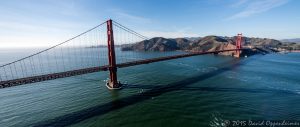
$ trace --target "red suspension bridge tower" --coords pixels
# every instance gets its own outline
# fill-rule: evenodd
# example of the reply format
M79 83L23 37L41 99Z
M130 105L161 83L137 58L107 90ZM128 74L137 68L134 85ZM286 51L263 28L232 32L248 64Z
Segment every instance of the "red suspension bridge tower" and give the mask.
M109 89L119 89L121 88L121 84L118 82L117 77L117 69L116 62L115 51L114 44L113 27L112 21L111 19L107 21L107 29L108 45L108 54L109 64L109 68L108 66L109 71L110 75L109 73L110 78L107 82L107 84L106 84Z
M242 43L241 45L242 41L242 33L238 33L240 34L237 34L236 41L236 45L235 43L236 47L236 50L237 48L235 55L235 57L240 57L241 53L241 50L240 50L242 47Z

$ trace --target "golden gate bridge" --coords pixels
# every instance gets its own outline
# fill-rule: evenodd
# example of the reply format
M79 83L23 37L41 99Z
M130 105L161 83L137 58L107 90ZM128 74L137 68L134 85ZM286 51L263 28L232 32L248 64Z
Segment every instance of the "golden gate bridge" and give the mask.
M57 79L102 71L109 71L109 79L106 84L109 89L120 89L122 85L117 78L117 69L127 67L144 64L187 57L209 54L217 54L221 52L234 52L235 57L240 57L241 52L246 49L242 47L242 34L238 34L236 38L236 48L232 49L200 52L159 52L159 54L152 56L141 55L141 52L135 52L121 51L122 46L136 43L148 39L148 38L126 27L115 21L108 20L70 39L46 49L23 58L0 66L0 88L4 88L14 86Z

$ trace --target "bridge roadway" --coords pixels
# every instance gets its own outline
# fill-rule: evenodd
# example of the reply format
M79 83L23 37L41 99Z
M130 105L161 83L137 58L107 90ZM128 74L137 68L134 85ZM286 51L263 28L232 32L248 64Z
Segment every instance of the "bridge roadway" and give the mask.
M87 68L83 69L74 70L63 72L48 74L44 75L34 76L24 78L9 80L0 82L0 88L4 88L9 87L26 84L44 81L49 80L53 80L55 79L68 77L85 74L97 72L102 71L106 71L109 69L109 65L103 65L105 66ZM184 54L155 58L140 60L129 62L128 62L117 64L117 68L122 68L127 67L144 64L148 64L150 63L162 61L175 59L194 56L200 55L211 54L216 54L222 52L234 51L239 50L245 50L245 48L240 48L242 49L233 49L216 51L200 52L195 52Z

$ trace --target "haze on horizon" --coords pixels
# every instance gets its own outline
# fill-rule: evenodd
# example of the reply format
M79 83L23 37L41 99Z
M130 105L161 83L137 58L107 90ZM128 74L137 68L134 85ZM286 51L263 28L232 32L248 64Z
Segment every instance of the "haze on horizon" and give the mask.
M1 47L26 47L49 46L53 45L68 39L110 18L148 37L154 37L159 36L168 38L179 37L200 37L210 35L233 36L237 33L242 33L246 36L251 37L256 37L280 39L299 38L300 32L300 7L300 1L296 0L200 0L202 1L194 0L187 1L181 0L174 0L171 2L167 0L86 0L66 0L62 1L58 0L10 0L0 2L0 43Z

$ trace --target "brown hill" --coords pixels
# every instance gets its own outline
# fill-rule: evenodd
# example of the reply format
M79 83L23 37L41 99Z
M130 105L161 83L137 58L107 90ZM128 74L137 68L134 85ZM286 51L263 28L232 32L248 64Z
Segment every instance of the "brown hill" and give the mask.
M191 52L208 51L223 50L230 49L234 49L235 47L235 37L210 36L206 36L206 37L194 39L181 38L169 39L161 37L157 37L132 44L126 45L122 45L121 47L122 51L172 51L179 50ZM276 49L281 48L285 48L290 45L295 46L291 44L286 44L274 39L260 38L255 38L243 37L243 45L246 46L258 47L261 49L266 49L266 51L273 51ZM220 53L223 55L231 55L235 52L227 52L225 53Z

